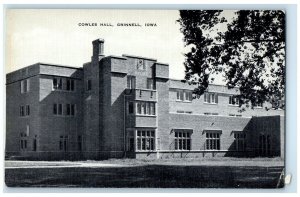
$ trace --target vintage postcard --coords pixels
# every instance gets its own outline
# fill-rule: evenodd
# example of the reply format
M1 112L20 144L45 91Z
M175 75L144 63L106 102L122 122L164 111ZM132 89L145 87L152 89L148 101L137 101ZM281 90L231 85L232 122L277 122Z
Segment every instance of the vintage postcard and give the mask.
M280 10L148 10L68 9L7 9L5 19L6 111L5 179L7 187L51 187L144 188L284 188L285 159L285 12Z

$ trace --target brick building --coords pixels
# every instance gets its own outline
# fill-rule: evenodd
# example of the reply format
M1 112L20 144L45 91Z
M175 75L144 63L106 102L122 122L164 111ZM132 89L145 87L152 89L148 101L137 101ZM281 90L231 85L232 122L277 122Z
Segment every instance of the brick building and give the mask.
M7 74L6 85L7 96L6 146L6 156L33 159L49 160L60 159L97 159L130 157L135 158L205 157L224 156L277 156L284 157L284 110L267 110L263 108L271 104L264 103L254 108L239 113L238 101L234 96L239 94L238 89L228 89L224 86L210 85L208 91L198 99L193 99L192 94L194 87L180 81L169 79L169 64L161 63L154 59L129 55L117 56L103 56L104 39L93 40L93 54L91 62L86 63L80 68L50 64L38 63Z

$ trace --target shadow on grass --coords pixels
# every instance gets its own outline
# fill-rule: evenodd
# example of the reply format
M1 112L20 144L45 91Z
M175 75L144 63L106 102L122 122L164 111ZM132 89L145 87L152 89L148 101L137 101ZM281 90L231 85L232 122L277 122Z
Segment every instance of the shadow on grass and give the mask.
M78 167L62 168L43 168L31 169L27 168L17 169L5 169L5 181L7 186L12 187L95 187L134 188L270 188L283 187L283 185L279 180L283 167L235 167L213 166L203 166L150 165L146 166L119 167L91 168L82 168Z

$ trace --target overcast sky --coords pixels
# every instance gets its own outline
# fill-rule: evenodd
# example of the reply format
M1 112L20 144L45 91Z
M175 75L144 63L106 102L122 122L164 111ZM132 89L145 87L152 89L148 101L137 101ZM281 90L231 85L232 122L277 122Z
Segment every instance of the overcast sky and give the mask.
M99 38L105 39L104 51L105 55L118 55L127 54L154 58L163 63L169 63L170 67L170 78L183 78L184 74L184 70L183 66L184 58L182 54L184 52L183 37L179 30L180 26L176 21L179 16L179 11L111 10L7 10L6 33L6 56L7 73L35 63L41 62L68 65L76 67L81 67L83 63L90 61L92 53L92 40ZM111 23L115 27L103 27L99 26L83 27L78 25L78 23ZM138 23L143 27L118 27L117 23ZM144 27L144 23L156 23L157 27Z
M181 32L179 23L174 22L179 18L179 11L175 10L83 10L54 10L40 9L28 10L16 9L14 10L7 10L6 31L6 72L10 72L38 62L67 65L77 67L81 67L83 63L90 61L92 53L92 41L98 38L102 38L105 40L104 51L104 55L115 55L119 56L125 54L154 58L161 62L170 64L170 78L183 79L184 75L184 58L183 53L188 49L184 49L183 36ZM114 27L92 26L87 26L83 27L78 25L80 23L111 23ZM117 23L139 23L142 27L118 27ZM155 23L157 27L145 27L144 23ZM232 14L232 11L227 13Z

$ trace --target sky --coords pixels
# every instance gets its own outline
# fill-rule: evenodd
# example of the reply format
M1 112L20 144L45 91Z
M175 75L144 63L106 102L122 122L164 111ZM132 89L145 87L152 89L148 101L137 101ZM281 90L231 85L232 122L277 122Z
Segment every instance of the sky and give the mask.
M184 50L183 35L179 32L180 24L175 22L179 17L179 12L175 10L164 11L144 10L47 10L43 9L27 10L7 10L6 22L5 59L7 73L38 62L58 64L80 67L86 62L90 61L92 53L92 41L98 38L102 38L105 40L104 47L104 54L121 56L123 54L142 56L157 59L158 62L167 63L170 65L170 77L180 79L184 77L183 57ZM96 26L79 26L78 23L110 23L114 27ZM139 23L142 27L125 27L117 26L118 23ZM144 23L155 23L157 27L145 27Z
M175 21L179 19L179 10L129 10L73 9L11 9L6 11L5 32L5 61L7 73L34 64L38 62L65 65L76 67L82 67L83 63L89 62L92 54L92 41L98 38L104 39L104 55L108 56L113 55L120 56L124 54L153 58L160 62L169 64L170 72L170 78L177 79L184 79L184 53L188 51L184 46L183 35L180 31L180 24ZM124 27L118 26L118 23L137 23L142 26L134 27ZM79 23L97 23L98 26L80 26ZM156 27L146 27L144 23L155 23ZM233 16L233 11L226 11L224 15ZM99 23L104 23L113 25L113 27L109 26L99 26Z

